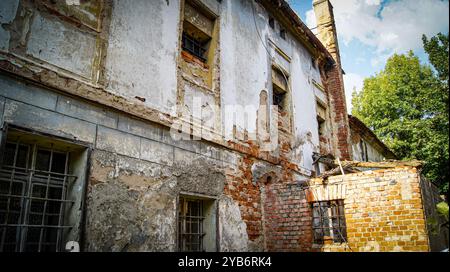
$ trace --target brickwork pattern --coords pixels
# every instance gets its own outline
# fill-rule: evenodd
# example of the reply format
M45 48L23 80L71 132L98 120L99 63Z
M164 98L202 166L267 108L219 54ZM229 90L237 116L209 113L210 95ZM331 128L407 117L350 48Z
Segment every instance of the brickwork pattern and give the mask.
M341 159L350 160L352 159L350 140L349 124L348 120L345 95L343 78L340 65L335 65L332 69L327 72L326 88L331 101L332 118L335 134L337 138L336 145L338 149L339 155L338 155Z
M264 206L265 214L266 246L268 251L289 251L300 252L312 250L311 208L306 199L304 189L295 182L285 182L281 181L275 183L267 184L265 188L266 196L266 200Z
M328 244L316 247L323 251L355 251L359 252L376 251L387 252L392 251L396 252L407 251L429 251L429 245L420 187L420 173L414 168L396 168L385 170L369 171L343 176L329 177L329 185L341 183L346 184L346 193L344 201L347 230L348 244ZM314 196L310 193L308 201L314 201ZM312 183L317 185L321 183L316 179Z

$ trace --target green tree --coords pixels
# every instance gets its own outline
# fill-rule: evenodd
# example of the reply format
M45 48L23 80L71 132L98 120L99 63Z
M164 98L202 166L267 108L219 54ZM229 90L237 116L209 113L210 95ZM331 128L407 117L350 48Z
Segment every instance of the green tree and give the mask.
M430 62L436 70L440 79L443 81L448 81L449 77L449 64L448 60L449 56L449 35L445 35L441 33L439 33L430 39L427 38L426 35L423 35L422 40L423 40L424 48L429 57Z
M411 51L407 54L400 55L396 54L389 58L384 69L372 77L365 79L363 90L359 93L354 93L352 102L353 106L352 114L364 121L401 159L419 159L425 162L423 172L427 178L438 183L443 192L448 192L449 150L448 85L448 36L438 35L429 40L424 36L424 47L430 58L430 62L433 66L435 71L429 66L421 64L417 56Z

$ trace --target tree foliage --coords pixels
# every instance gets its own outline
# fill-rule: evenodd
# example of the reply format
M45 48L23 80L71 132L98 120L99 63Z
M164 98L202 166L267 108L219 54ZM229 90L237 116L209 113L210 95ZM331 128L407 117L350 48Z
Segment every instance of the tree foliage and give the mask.
M359 118L371 128L381 140L385 142L400 159L416 159L423 160L425 164L423 171L426 177L440 184L442 192L448 192L449 166L449 148L448 83L448 36L439 34L429 40L424 36L424 48L428 55L434 70L429 66L421 64L417 56L411 51L409 53L400 55L396 54L389 58L384 69L372 77L365 79L363 90L359 93L353 93L353 106L352 114Z
M427 53L429 57L430 62L436 70L440 79L443 81L448 81L449 77L449 64L448 60L449 54L449 36L438 33L436 36L429 39L423 34L422 41L423 39L424 48Z

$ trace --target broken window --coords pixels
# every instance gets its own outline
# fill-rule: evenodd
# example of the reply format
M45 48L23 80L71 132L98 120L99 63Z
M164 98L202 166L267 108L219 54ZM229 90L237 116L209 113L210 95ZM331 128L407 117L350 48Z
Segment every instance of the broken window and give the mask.
M325 120L318 116L317 118L318 122L318 128L319 136L323 136L324 135L325 125Z
M362 140L360 140L361 159L363 161L367 161L365 162L369 161L368 157L367 144Z
M273 98L273 104L277 106L280 111L283 111L284 109L285 92L282 91L275 87L274 89Z
M215 251L216 229L215 222L215 205L213 205L214 201L206 199L201 199L190 197L180 197L179 201L178 232L178 245L179 251L186 252L194 252Z
M315 202L312 204L313 220L312 225L314 238L314 242L320 244L327 240L331 240L338 243L346 242L347 238L345 219L344 208L344 200L334 200L332 201L325 201Z
M74 219L73 213L76 208L75 202L70 196L81 196L81 191L73 192L74 188L80 188L74 184L78 177L71 174L71 152L67 149L56 147L49 139L42 143L33 137L12 133L8 138L2 149L3 157L0 167L0 252L29 251L63 251L67 241L74 240L69 234L78 227Z
M269 18L269 25L273 30L275 27L275 23L274 18L270 17Z
M311 63L313 68L316 69L317 69L317 67L316 60L313 58L311 58Z
M214 19L200 8L199 6L186 2L184 9L184 17L182 39L182 49L195 57L199 59L203 62L207 62L208 55L208 51L210 47L211 42L214 29Z
M316 103L317 118L318 124L318 128L319 136L323 136L325 134L326 114L326 107L325 107L319 102Z
M288 88L288 77L286 73L281 71L281 70L274 68L272 70L273 98L273 105L278 106L279 111L285 111L288 109L286 100Z
M285 40L286 40L286 30L284 29L280 29L280 37Z

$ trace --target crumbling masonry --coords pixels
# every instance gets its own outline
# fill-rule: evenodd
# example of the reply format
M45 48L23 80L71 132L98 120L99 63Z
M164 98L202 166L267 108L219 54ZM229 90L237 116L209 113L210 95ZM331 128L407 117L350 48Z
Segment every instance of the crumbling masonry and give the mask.
M370 169L345 167L339 175L326 175L341 163L354 159L351 129L347 113L341 66L331 4L325 0L314 0L320 40L305 25L285 1L281 0L101 0L81 1L3 0L0 4L0 182L0 251L384 251L430 251L448 247L448 235L441 239L429 235L426 219L435 216L434 205L439 199L433 184L420 178L420 165L398 165L388 168ZM377 158L386 157L385 146L379 144L373 148Z

